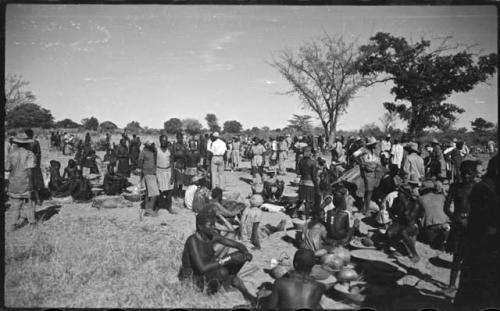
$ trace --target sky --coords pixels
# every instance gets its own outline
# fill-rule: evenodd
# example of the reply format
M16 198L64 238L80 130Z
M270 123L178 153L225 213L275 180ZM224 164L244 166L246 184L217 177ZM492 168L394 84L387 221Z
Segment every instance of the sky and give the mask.
M475 45L485 53L497 52L497 14L495 6L270 6L176 5L44 5L8 4L6 12L5 73L19 75L31 83L28 88L37 96L37 103L51 110L56 120L68 118L78 121L94 115L100 122L110 120L122 128L131 121L138 121L143 126L161 129L168 118L197 118L205 126L204 116L215 112L221 125L228 120L238 120L245 128L268 126L272 128L284 128L293 114L315 114L303 108L297 95L280 95L291 87L268 62L283 48L297 49L304 43L326 33L333 36L342 35L361 44L367 43L370 37L380 31L403 37L415 42L422 37L429 39L450 35L458 42ZM393 100L389 84L380 84L359 91L338 123L338 129L352 130L373 122L377 123L385 111L381 103ZM497 74L485 84L480 84L468 93L454 94L447 101L466 109L455 126L470 128L470 122L477 117L496 122L498 112L497 99Z

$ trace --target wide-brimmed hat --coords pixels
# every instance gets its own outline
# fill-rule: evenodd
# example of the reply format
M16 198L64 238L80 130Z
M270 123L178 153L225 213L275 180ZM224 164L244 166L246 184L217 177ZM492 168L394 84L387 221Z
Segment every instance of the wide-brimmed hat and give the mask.
M434 137L431 141L431 143L438 144L439 144L439 141L435 138Z
M416 152L420 152L420 150L418 148L418 144L414 142L411 142L407 144L407 148Z
M203 175L197 175L193 177L192 180L193 184L195 182L197 182L205 178L205 176Z
M20 143L22 144L27 143L31 143L35 140L29 138L24 132L20 132L22 133L18 133L15 137L14 136L12 141L15 143Z
M148 139L145 139L144 143L142 144L147 145L151 145L152 144L152 140Z
M369 146L377 143L378 142L373 136L369 136L371 137L368 137L366 142L366 146Z
M219 137L219 133L217 132L215 132L211 135L214 137Z
M386 137L387 138L391 138L391 134L387 134Z

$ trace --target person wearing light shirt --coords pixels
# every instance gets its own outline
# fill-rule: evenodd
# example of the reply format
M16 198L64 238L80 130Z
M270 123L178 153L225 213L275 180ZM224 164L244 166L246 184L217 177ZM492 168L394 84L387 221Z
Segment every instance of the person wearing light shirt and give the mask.
M396 139L395 138L394 143L391 148L391 160L392 164L394 164L398 166L398 168L401 168L401 166L403 158L404 150L402 144Z
M223 157L226 152L227 148L226 143L221 140L217 131L212 134L213 138L209 143L207 147L208 151L212 154L211 164L212 184L212 189L217 187L223 189L224 189L224 182L223 178L224 168L224 161Z

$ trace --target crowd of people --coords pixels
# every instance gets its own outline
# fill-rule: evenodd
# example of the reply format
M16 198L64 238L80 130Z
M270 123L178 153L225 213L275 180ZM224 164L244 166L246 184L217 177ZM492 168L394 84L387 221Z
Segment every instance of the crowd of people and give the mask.
M331 145L324 137L281 136L268 139L232 137L224 139L217 133L186 137L180 131L171 143L166 135L159 136L159 147L150 138L143 141L134 134L131 139L125 132L116 146L108 133L101 146L105 153L102 163L96 153L96 147L88 133L83 140L56 132L50 137L51 147L65 154L69 145L74 146L74 155L60 176L61 163L50 160L50 177L48 189L54 197L71 195L77 201L89 201L93 195L90 180L105 166L103 189L105 194L114 195L126 192L131 174L137 174L144 187L143 216L157 217L159 209L164 208L174 215L173 199L183 200L184 206L196 213L196 232L186 240L178 279L192 282L211 295L223 287L235 286L252 305L263 303L251 294L237 275L245 263L253 259L247 248L260 249L262 240L284 229L284 220L274 226L262 226L262 206L283 206L283 211L292 217L304 220L302 232L297 237L298 250L294 260L295 272L276 281L265 303L267 307L316 308L325 288L309 277L313 265L325 254L335 247L347 247L355 235L359 235L360 217L372 218L379 227L379 236L364 237L365 242L381 246L383 250L396 256L407 256L415 263L421 260L416 248L417 240L453 254L449 286L453 289L462 270L456 301L464 303L482 302L490 291L498 288L498 269L493 266L498 260L498 191L498 173L497 154L490 160L485 175L479 177L478 162L470 158L470 151L464 142L456 140L444 143L432 138L428 143L402 138L397 140L388 135L380 141L373 137L337 137ZM34 203L40 204L40 194L45 187L40 166L42 150L31 129L11 136L5 171L10 172L8 190L14 219L10 222L16 228L22 223L21 208L25 205L28 222L34 224ZM226 188L225 171L240 170L242 158L250 161L252 194L248 201L241 198L223 199L223 192ZM287 174L294 171L298 188L296 198L283 198L285 186L282 176ZM294 155L294 168L286 167L285 161ZM490 285L479 284L477 275L484 277ZM489 275L487 271L496 271L496 276Z

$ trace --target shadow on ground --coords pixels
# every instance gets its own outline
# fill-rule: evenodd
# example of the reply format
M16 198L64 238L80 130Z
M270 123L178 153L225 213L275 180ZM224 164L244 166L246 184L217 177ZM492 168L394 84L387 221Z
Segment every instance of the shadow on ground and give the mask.
M53 217L54 216L59 213L61 206L62 205L52 205L42 210L35 212L35 218L37 222L46 221Z

